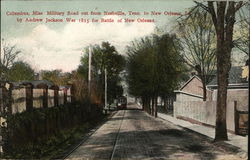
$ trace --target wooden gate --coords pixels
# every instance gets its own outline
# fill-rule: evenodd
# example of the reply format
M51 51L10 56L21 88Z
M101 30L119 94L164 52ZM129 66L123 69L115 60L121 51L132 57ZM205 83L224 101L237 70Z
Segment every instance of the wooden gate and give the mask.
M242 135L247 135L248 133L248 111L238 111L236 108L235 110L235 134Z

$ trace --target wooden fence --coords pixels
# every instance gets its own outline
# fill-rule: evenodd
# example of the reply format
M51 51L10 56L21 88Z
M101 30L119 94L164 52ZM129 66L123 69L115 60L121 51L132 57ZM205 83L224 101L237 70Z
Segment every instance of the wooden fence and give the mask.
M25 83L17 85L11 84L10 82L10 89L8 90L4 89L4 87L0 87L0 111L3 111L3 95L6 94L11 94L11 97L9 106L11 106L8 111L12 114L19 113L28 110L32 110L32 108L43 108L54 107L68 103L71 103L73 100L72 95L73 97L73 92L72 86L59 87L55 85L50 85L50 86L44 83L41 83L37 85L33 85L32 83ZM4 93L7 92L9 93Z
M72 103L74 100L73 90L72 86L59 87L54 85L43 83L45 81L32 81L30 82L16 83L4 82L0 82L0 153L1 155L4 149L8 148L9 142L8 144L9 134L9 126L6 121L10 115L15 115L16 113L20 113L24 111L31 111L35 108L43 108L56 107L68 103Z
M186 120L190 122L213 127L215 126L216 114L216 101L175 101L174 104L174 117ZM240 135L246 135L248 132L248 111L239 111L237 108L237 101L228 101L227 104L227 111L226 115L227 125L227 129L230 131Z

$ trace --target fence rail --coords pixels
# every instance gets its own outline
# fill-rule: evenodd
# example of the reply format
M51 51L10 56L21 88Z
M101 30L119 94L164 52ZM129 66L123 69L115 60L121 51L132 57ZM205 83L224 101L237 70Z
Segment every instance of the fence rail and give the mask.
M72 101L72 97L73 95L72 90L72 86L68 86L60 89L57 85L49 86L46 84L42 83L38 85L35 86L30 83L27 84L21 84L17 86L14 86L13 84L9 84L13 86L8 90L4 89L4 85L1 85L0 90L0 109L1 113L3 111L4 101L3 95L8 93L4 93L6 92L10 92L11 93L10 102L11 104L9 110L12 114L23 112L23 111L32 109L33 108L42 108L53 107L64 104L73 102Z

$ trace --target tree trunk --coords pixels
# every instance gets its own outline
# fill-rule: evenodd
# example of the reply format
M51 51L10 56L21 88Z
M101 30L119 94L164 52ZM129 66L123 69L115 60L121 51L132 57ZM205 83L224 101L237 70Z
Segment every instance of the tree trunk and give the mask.
M228 63L229 63L223 55L227 54L226 51L223 51L224 46L223 48L224 43L220 43L220 40L217 40L217 74L218 90L217 94L216 117L215 139L215 141L226 140L228 140L227 132L226 117L227 96L228 76L228 69L230 69L230 67L228 67Z
M170 108L171 104L171 102L170 95L167 100L167 105L168 111L171 110L171 106Z
M147 105L148 107L148 103L147 98L144 98L144 102L145 100L144 105L144 109L147 113L148 112Z
M154 116L156 119L157 115L157 102L158 98L157 95L154 99L155 103L154 101Z
M227 105L227 95L228 77L228 73L230 69L231 62L230 61L230 57L231 51L229 52L227 44L226 46L225 38L224 17L224 13L219 14L221 12L218 12L218 17L217 34L217 51L216 55L217 59L217 75L218 91L217 95L216 118L215 139L215 141L217 141L228 140L227 131L226 115Z
M218 88L217 101L217 107L216 112L217 110L216 120L215 139L215 141L228 140L227 131L226 113L227 109L227 90L229 74L229 71L231 67L231 60L230 62L231 56L231 46L228 45L228 42L224 41L225 42L219 43L218 42L219 41L221 40L217 40L217 75Z
M147 100L147 106L146 104L147 108L147 113L150 114L151 114L150 111L150 101L151 101L149 97Z
M206 101L207 100L207 96L206 83L204 79L202 80L203 92L203 101Z
M238 9L242 6L242 2L238 2L236 6L234 1L226 2L227 1L220 2L216 2L217 14L215 12L214 1L209 1L208 3L209 11L212 16L213 22L216 30L217 42L216 50L217 66L217 75L218 87L216 115L215 141L228 140L227 131L226 118L227 96L228 76L231 66L231 52L233 45L232 38L233 40L233 31L235 20L235 14Z
M145 101L145 97L143 97L142 100L142 110L145 111L145 105L146 105Z
M154 98L153 96L151 100L152 103L151 108L151 113L150 111L151 115L154 115L154 107L155 103Z
M142 99L142 105L141 103L142 107L143 109L145 104L144 103L144 98L140 98Z
M228 140L227 131L226 114L226 109L227 105L226 101L227 97L227 75L225 72L225 68L223 68L219 69L224 71L218 71L222 73L221 74L217 74L218 78L217 77L218 83L218 92L217 97L216 120L215 137L215 141Z
M167 99L165 95L164 98L164 109L167 113Z

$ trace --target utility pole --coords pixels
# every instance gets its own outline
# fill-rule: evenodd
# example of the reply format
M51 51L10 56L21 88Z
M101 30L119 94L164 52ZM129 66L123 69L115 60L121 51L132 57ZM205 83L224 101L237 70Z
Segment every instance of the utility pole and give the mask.
M89 46L89 64L88 69L89 67L88 72L88 90L89 98L91 98L91 67L92 55L91 51L92 52L91 46Z
M106 111L107 107L107 71L105 67L105 107L104 107Z
M91 54L92 50L91 45L89 47L89 64L88 68L89 66L88 75L88 100L89 106L87 110L87 112L91 112L91 67L92 53Z
M3 65L2 62L2 58L1 55L2 57L2 53L3 51L3 56L5 54L3 50L2 51L2 46L1 48L0 53L0 69L2 70L3 68L2 69ZM2 80L2 74L4 74L0 70L0 80ZM2 45L3 47L3 43L4 39L1 39L1 47Z

